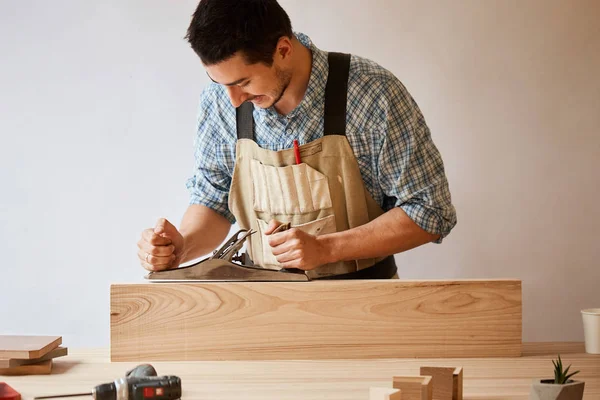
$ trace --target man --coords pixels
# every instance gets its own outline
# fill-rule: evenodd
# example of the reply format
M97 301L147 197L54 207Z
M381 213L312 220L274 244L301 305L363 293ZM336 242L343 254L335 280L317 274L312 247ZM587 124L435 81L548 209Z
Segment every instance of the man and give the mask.
M248 251L255 265L273 269L303 269L313 278L391 278L396 272L393 255L430 242L441 242L457 222L441 158L418 106L400 82L388 71L368 59L319 50L306 35L293 33L289 17L275 0L202 0L194 14L186 37L201 61L212 83L203 91L200 101L195 151L195 170L187 185L192 197L179 229L162 218L154 228L145 230L138 244L141 263L147 270L163 270L197 258L216 248L226 237L232 224L237 221L241 228L258 231L249 238ZM291 223L290 230L277 229L282 223ZM301 143L297 153L294 149L294 139Z

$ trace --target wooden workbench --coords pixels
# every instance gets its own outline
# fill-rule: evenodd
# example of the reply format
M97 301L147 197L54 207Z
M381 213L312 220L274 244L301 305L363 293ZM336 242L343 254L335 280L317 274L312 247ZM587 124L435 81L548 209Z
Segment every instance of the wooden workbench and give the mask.
M449 359L330 360L324 361L244 361L196 362L157 362L153 363L160 375L177 375L182 379L184 395L183 399L211 400L216 399L246 400L321 399L368 400L370 386L391 386L392 375L418 375L420 366L428 365L447 366L462 366L464 370L464 399L474 400L479 399L527 399L532 377L551 377L553 373L551 360L559 351L564 364L573 364L572 369L582 370L576 377L586 382L584 400L600 400L600 355L585 354L582 343L524 343L521 358ZM122 375L137 363L109 363L109 349L85 350L69 349L70 355L56 360L52 375L42 376L0 377L0 381L5 381L22 393L23 399L31 399L35 396L88 391L96 384L110 381Z

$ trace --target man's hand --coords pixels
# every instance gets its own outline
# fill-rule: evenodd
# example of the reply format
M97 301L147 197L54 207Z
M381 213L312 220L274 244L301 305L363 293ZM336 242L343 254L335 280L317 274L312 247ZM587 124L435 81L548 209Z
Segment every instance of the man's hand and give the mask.
M329 254L329 250L320 242L318 238L295 228L272 234L281 223L275 220L271 220L265 232L266 235L270 235L268 241L274 255L278 262L282 264L284 268L295 268L305 270L311 270L327 263L326 259Z
M143 267L150 271L158 271L178 267L182 258L184 241L181 233L167 220L161 217L154 228L147 229L142 232L142 236L138 243L138 256Z

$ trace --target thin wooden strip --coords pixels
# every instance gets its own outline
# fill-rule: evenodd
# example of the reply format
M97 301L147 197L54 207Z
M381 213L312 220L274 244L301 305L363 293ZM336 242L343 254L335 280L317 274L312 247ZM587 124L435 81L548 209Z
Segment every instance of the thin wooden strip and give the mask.
M209 283L123 284L111 286L111 361L166 360L339 359L345 358L458 357L497 357L520 356L522 319L521 282L512 280L430 281L367 280L363 281L316 281L305 283L259 283L255 282Z
M56 348L62 343L62 337L58 336L41 336L19 335L0 335L0 358L3 359L17 358L22 359L30 359L39 358Z
M33 364L52 359L59 357L66 356L68 353L68 347L58 347L52 350L40 358L32 359L18 359L14 358L8 359L0 359L0 368L12 368L21 365L26 365Z

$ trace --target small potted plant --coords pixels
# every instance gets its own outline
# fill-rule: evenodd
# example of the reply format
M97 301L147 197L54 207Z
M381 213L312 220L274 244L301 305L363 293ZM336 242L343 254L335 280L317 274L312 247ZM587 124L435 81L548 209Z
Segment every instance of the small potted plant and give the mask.
M580 371L576 371L569 374L570 364L564 371L560 355L558 355L558 360L552 360L554 367L554 379L534 379L530 394L530 400L583 400L584 385L584 381L577 381L569 379Z

